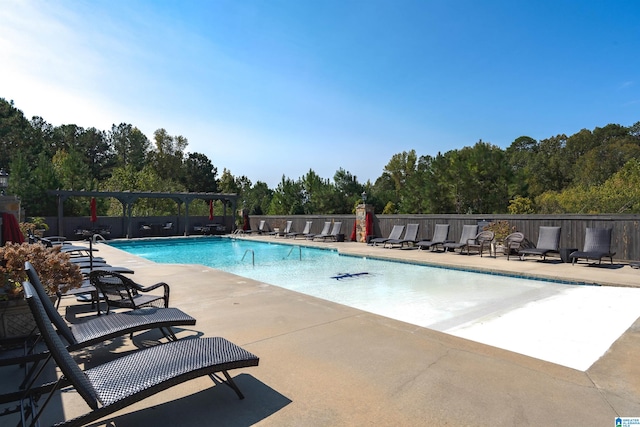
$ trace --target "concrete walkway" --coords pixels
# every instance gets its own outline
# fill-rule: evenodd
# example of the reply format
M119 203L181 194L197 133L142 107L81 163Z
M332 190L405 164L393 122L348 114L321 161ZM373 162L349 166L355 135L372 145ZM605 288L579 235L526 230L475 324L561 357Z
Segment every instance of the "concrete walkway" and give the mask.
M640 366L636 359L640 354L640 322L636 321L597 362L584 372L354 309L197 265L159 265L100 244L100 253L109 263L133 268L135 280L147 286L161 280L171 284L171 303L198 319L195 328L179 331L179 337L222 336L261 357L259 367L231 372L247 398L239 401L231 390L204 377L185 383L123 410L93 425L118 427L148 425L196 426L209 425L234 426L359 426L363 425L392 426L462 425L469 426L536 426L547 425L612 426L616 416L640 416ZM383 257L616 286L637 286L640 272L627 266L599 268L553 262L523 261L416 251L393 250L348 243L312 243L324 247L331 246L352 254ZM77 353L77 360L86 368L139 347L156 344L159 334L150 332L135 336L132 342L126 337ZM45 425L86 412L89 408L74 391L59 394L46 414ZM81 316L82 306L72 299L64 299L69 320Z

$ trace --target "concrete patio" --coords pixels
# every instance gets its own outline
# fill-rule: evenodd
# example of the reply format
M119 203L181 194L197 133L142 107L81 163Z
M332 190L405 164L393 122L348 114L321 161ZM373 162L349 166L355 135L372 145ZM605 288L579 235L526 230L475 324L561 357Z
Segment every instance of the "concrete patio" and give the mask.
M222 336L261 357L259 367L230 372L247 398L239 400L230 388L213 384L209 378L196 379L146 399L92 425L117 427L148 425L194 426L209 425L240 426L310 426L363 425L395 426L456 425L479 426L569 425L592 426L614 425L615 416L640 417L640 366L635 359L640 353L640 322L636 321L587 372L569 368L347 307L198 265L159 265L100 243L100 253L110 264L129 267L135 271L135 281L147 285L163 280L171 285L171 304L198 319L194 328L179 331L178 337ZM484 257L389 249L354 243L318 243L277 239L281 242L334 247L349 254L390 258L490 271L616 286L637 286L640 272L627 266L595 267L548 262L508 260L504 257ZM136 335L132 343L127 336L75 354L82 366L89 367L136 348L156 344L160 334L152 331ZM46 413L43 426L87 412L89 408L74 391L59 393ZM62 308L71 322L82 316L83 306L66 297ZM7 380L20 376L15 367L0 370ZM250 237L273 242L273 237Z

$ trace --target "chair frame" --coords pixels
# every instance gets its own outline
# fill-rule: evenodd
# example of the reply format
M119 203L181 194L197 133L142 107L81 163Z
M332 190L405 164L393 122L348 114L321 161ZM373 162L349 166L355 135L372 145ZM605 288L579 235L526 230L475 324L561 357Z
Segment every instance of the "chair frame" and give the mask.
M612 229L598 228L586 228L585 233L585 241L583 251L576 251L571 253L570 256L573 265L581 258L585 258L587 262L591 259L599 261L597 265L601 265L602 258L609 258L612 265L613 265L613 257L616 252L611 252L611 239Z
M390 249L396 245L400 245L400 249L404 247L405 243L409 246L410 245L414 245L417 241L417 236L419 229L419 224L408 224L405 229L404 237L395 239L388 239L385 243L384 241L383 247L387 247L388 244Z
M110 313L110 307L114 307L134 309L151 306L157 306L158 301L162 300L163 307L167 308L169 304L170 289L168 284L161 282L145 287L117 272L100 270L92 270L89 275L90 282L102 295L107 307L106 314ZM147 294L147 293L159 288L163 288L163 295ZM101 314L100 307L98 303L98 314Z
M467 255L470 255L472 249L476 249L479 253L482 258L483 252L485 247L489 249L489 256L491 256L491 245L494 239L495 233L491 231L486 230L479 233L472 239L468 239L466 245L460 248L462 252L465 248Z
M475 240L475 239L478 234L478 230L479 226L472 224L464 224L462 230L460 240L458 243L452 242L446 242L442 245L445 251L455 251L455 249L460 249L460 254L469 245L471 241Z
M549 252L558 252L561 232L561 227L557 226L540 226L539 229L538 240L535 248L528 248L519 250L518 253L520 260L524 260L526 255L537 255L542 257L542 261L546 261L546 257ZM545 240L549 239L553 238L553 241L547 246Z
M380 243L384 245L390 240L396 240L400 239L405 228L405 225L399 224L395 224L387 237L379 237L370 239L369 245L376 246Z
M449 242L448 237L450 228L450 224L435 224L434 231L433 235L431 240L422 240L415 243L415 244L420 250L424 250L426 248L434 250L441 246L445 243Z
M519 232L515 232L510 234L505 238L503 242L504 250L507 256L507 260L509 261L512 250L518 251L522 242L524 241L524 233Z

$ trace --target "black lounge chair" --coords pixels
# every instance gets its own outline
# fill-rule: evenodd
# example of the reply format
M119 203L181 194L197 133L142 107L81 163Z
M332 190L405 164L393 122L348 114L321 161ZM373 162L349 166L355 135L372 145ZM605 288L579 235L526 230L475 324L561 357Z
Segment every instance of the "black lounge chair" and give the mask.
M419 241L415 244L420 250L429 249L435 249L439 246L443 245L447 241L449 232L450 224L435 224L434 232L431 240L423 240Z
M175 340L176 336L171 328L175 326L191 326L196 324L196 319L175 308L147 308L119 313L112 313L107 316L92 317L79 323L69 326L66 321L62 318L48 297L36 271L30 263L26 261L25 269L29 281L42 301L45 310L49 318L58 331L68 343L68 350L72 351L113 338L144 330L159 329L168 340Z
M587 262L591 259L594 260L598 260L598 265L600 264L603 257L610 259L611 264L613 264L613 260L612 258L615 254L615 252L611 252L611 239L612 229L592 228L586 228L585 242L583 251L576 251L571 253L572 264L576 263L578 259L585 258Z
M145 287L117 272L98 269L94 269L89 275L90 282L102 295L107 306L107 314L109 314L110 308L114 307L134 309L151 306L167 308L169 303L169 285L163 282L160 282L150 286ZM147 294L148 292L163 287L163 295ZM100 309L98 303L98 314L100 314Z
M504 253L507 255L507 260L509 260L511 254L515 252L516 254L519 250L521 245L524 240L524 234L520 232L515 232L510 234L504 239L503 244Z
M25 270L29 281L41 300L44 309L50 321L54 324L57 331L67 343L68 351L74 351L125 335L132 336L136 332L158 329L170 342L177 339L172 327L181 326L191 326L196 324L196 319L175 308L148 308L131 311L124 313L113 313L108 316L92 317L76 324L70 325L62 318L54 306L40 281L38 274L30 263L26 261ZM0 357L0 366L14 365L33 362L37 362L30 372L34 372L38 362L46 358L49 354L36 347L38 340L31 342L30 337L21 341L20 344L27 344L26 351L19 351L8 352ZM14 401L7 395L0 396L0 401Z
M369 243L370 245L377 246L377 244L383 244L391 239L395 240L400 239L404 230L405 225L394 225L388 237L380 237L371 239Z
M326 239L330 239L334 241L337 241L337 237L340 232L341 228L342 222L334 222L332 229L331 227L331 232L323 234L323 233L320 234L313 237L313 240L322 238L321 239L326 242Z
M304 235L305 238L309 240L313 240L315 236L325 235L328 234L331 228L331 222L329 221L325 221L322 231L318 234L309 233Z
M295 239L299 236L303 236L310 234L311 227L312 225L312 221L306 221L305 226L302 232L292 232L286 233L284 237L287 238L291 238Z
M24 282L25 295L37 325L55 362L63 374L58 381L47 386L33 387L34 379L24 393L21 425L27 425L27 421L31 418L30 426L36 423L58 389L71 385L86 402L91 411L73 419L64 421L55 425L74 426L84 425L127 407L148 397L192 379L207 375L211 376L215 383L221 382L232 388L241 400L245 397L228 373L229 370L259 365L259 358L251 353L221 337L188 339L176 341L139 350L83 371L69 353L49 322L41 301L30 283ZM37 406L37 401L45 389L49 394L43 404ZM219 371L225 376L224 380L216 375Z
M400 248L402 248L406 245L414 245L417 241L417 236L419 228L419 224L408 224L405 231L404 237L395 239L395 238L388 239L382 246L392 248L396 245L400 245Z
M470 255L472 249L477 251L482 258L485 247L489 249L489 254L491 257L491 243L493 242L495 234L493 231L485 230L477 234L473 239L468 239L466 246L461 247L461 252L466 249L467 255Z
M460 253L466 250L467 254L469 252L468 245L477 243L475 241L478 234L479 225L463 225L463 228L459 242L447 242L442 245L445 251L455 251L455 249L460 249Z
M533 248L523 248L518 251L521 260L524 260L526 255L534 255L541 256L545 260L548 253L551 252L558 252L560 239L561 227L553 226L540 226L538 240L536 246Z

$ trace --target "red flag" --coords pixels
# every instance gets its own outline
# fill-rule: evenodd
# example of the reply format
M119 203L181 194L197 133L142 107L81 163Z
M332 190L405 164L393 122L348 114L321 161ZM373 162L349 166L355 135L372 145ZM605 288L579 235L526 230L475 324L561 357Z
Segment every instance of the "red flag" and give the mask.
M210 200L209 203L209 220L213 220L214 219L213 212L213 200Z
M93 222L97 222L97 209L95 196L91 198L90 207L91 214L90 221Z

